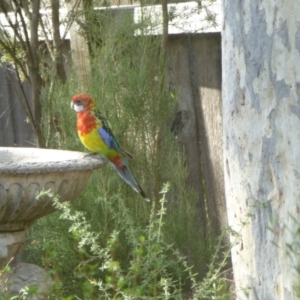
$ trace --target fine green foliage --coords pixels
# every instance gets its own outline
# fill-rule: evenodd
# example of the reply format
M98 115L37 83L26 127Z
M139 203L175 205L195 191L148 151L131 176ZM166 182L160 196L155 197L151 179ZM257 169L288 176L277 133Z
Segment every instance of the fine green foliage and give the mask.
M66 297L66 288L57 274L62 271L59 258L62 258L62 265L67 265L64 258L59 255L58 245L46 251L44 264L52 269L52 274L55 280L52 299L76 299L79 295L84 299L191 299L228 299L226 286L222 280L222 268L226 265L227 255L217 264L218 251L221 245L218 245L208 264L208 272L201 281L186 259L174 244L169 244L165 236L165 220L168 213L166 206L166 195L169 189L169 184L165 184L160 194L159 209L155 211L153 203L148 219L148 223L145 227L138 226L133 219L131 213L122 200L118 201L123 213L122 218L123 226L120 231L112 228L104 241L102 237L106 235L105 228L94 232L85 212L74 210L69 203L60 203L59 198L47 191L43 192L54 199L55 206L62 213L60 219L71 221L70 231L77 252L80 257L80 261L72 274L81 284L81 290L73 289L72 294Z
M84 151L77 137L74 111L70 109L70 98L77 93L89 93L95 100L99 109L110 121L113 131L123 148L135 155L129 163L134 175L151 199L150 205L144 201L126 185L108 165L93 173L83 193L73 204L61 204L56 200L58 212L37 221L31 230L26 251L27 260L46 268L51 274L55 282L51 299L228 299L228 286L222 278L228 252L224 256L220 254L221 242L215 245L212 238L204 239L201 224L197 214L197 206L195 194L185 183L188 174L184 163L185 159L179 152L175 140L170 131L172 117L176 103L176 91L168 85L166 73L166 57L160 48L161 42L160 37L134 36L134 25L124 17L122 24L116 22L112 14L108 12L103 15L100 23L88 22L86 30L91 52L92 75L85 90L79 90L80 85L71 73L65 85L53 80L51 86L46 86L42 94L44 111L43 128L48 147ZM92 15L87 20L94 20Z
M149 223L146 227L141 227L134 224L129 210L123 205L124 214L122 219L127 226L120 231L112 230L102 248L99 243L101 232L96 233L91 231L90 225L82 212L71 213L69 206L56 201L56 206L63 211L62 218L73 221L70 230L78 241L79 251L86 257L87 261L83 261L76 270L77 274L85 278L84 287L84 299L169 299L171 294L173 299L181 299L181 290L177 287L185 287L189 269L184 267L184 263L180 264L183 259L178 252L176 252L172 246L165 243L162 229L163 225L163 218L166 213L165 203L166 199L165 196L167 189L167 185L162 192L162 197L160 203L161 207L155 215L153 210L149 217ZM124 246L126 246L126 260L123 256Z

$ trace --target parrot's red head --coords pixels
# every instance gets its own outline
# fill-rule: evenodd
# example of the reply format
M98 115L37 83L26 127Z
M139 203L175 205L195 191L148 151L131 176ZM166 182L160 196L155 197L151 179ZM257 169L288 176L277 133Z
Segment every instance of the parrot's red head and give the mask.
M83 112L91 110L95 107L95 104L93 100L89 95L85 94L77 94L72 98L71 103L71 108L75 110L78 114L78 112Z

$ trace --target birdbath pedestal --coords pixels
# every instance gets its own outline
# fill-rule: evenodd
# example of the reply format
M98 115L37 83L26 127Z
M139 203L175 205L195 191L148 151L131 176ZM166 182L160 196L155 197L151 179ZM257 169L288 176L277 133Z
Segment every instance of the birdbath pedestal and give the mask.
M47 279L42 278L46 272L41 268L34 265L22 263L17 263L13 264L13 270L9 275L1 274L6 265L15 257L24 250L26 233L27 229L34 223L34 221L55 211L53 204L53 200L47 192L41 196L37 197L42 191L47 191L59 197L59 201L72 201L79 195L85 186L91 174L92 170L102 167L104 163L100 157L91 157L81 152L58 150L31 148L16 148L0 147L0 295L10 295L16 293L26 285L35 285L45 293L47 289ZM34 299L44 299L46 296L42 296Z

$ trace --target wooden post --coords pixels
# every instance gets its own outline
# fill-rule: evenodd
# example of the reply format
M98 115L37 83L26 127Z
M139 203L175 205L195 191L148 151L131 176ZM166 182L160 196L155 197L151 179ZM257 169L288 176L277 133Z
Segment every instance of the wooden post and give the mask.
M171 84L177 88L179 92L179 100L177 111L177 117L173 120L179 124L172 124L178 128L178 143L182 147L187 158L187 164L190 174L188 180L188 184L194 188L198 195L199 211L199 217L204 227L205 233L209 227L215 237L221 234L221 226L227 226L227 217L225 199L223 172L222 135L222 112L221 89L221 35L217 33L215 34L209 34L170 36L169 39L169 56L171 63L169 70L169 76ZM210 226L205 223L206 219L206 202L207 204Z
M72 61L73 67L73 71L75 72L78 85L78 92L87 92L88 85L89 79L91 75L91 67L90 63L89 54L88 44L86 38L80 32L80 25L75 21L72 25L70 29L70 41ZM84 15L79 16L80 22L85 22ZM72 2L67 6L71 9Z

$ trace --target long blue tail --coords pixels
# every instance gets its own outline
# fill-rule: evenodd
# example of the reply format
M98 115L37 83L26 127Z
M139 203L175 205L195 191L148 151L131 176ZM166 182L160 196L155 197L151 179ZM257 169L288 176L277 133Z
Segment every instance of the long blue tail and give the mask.
M147 201L149 202L150 200L146 194L136 180L132 174L126 162L122 157L121 159L123 166L120 168L119 168L111 162L110 162L112 166L116 171L120 177L138 193Z

